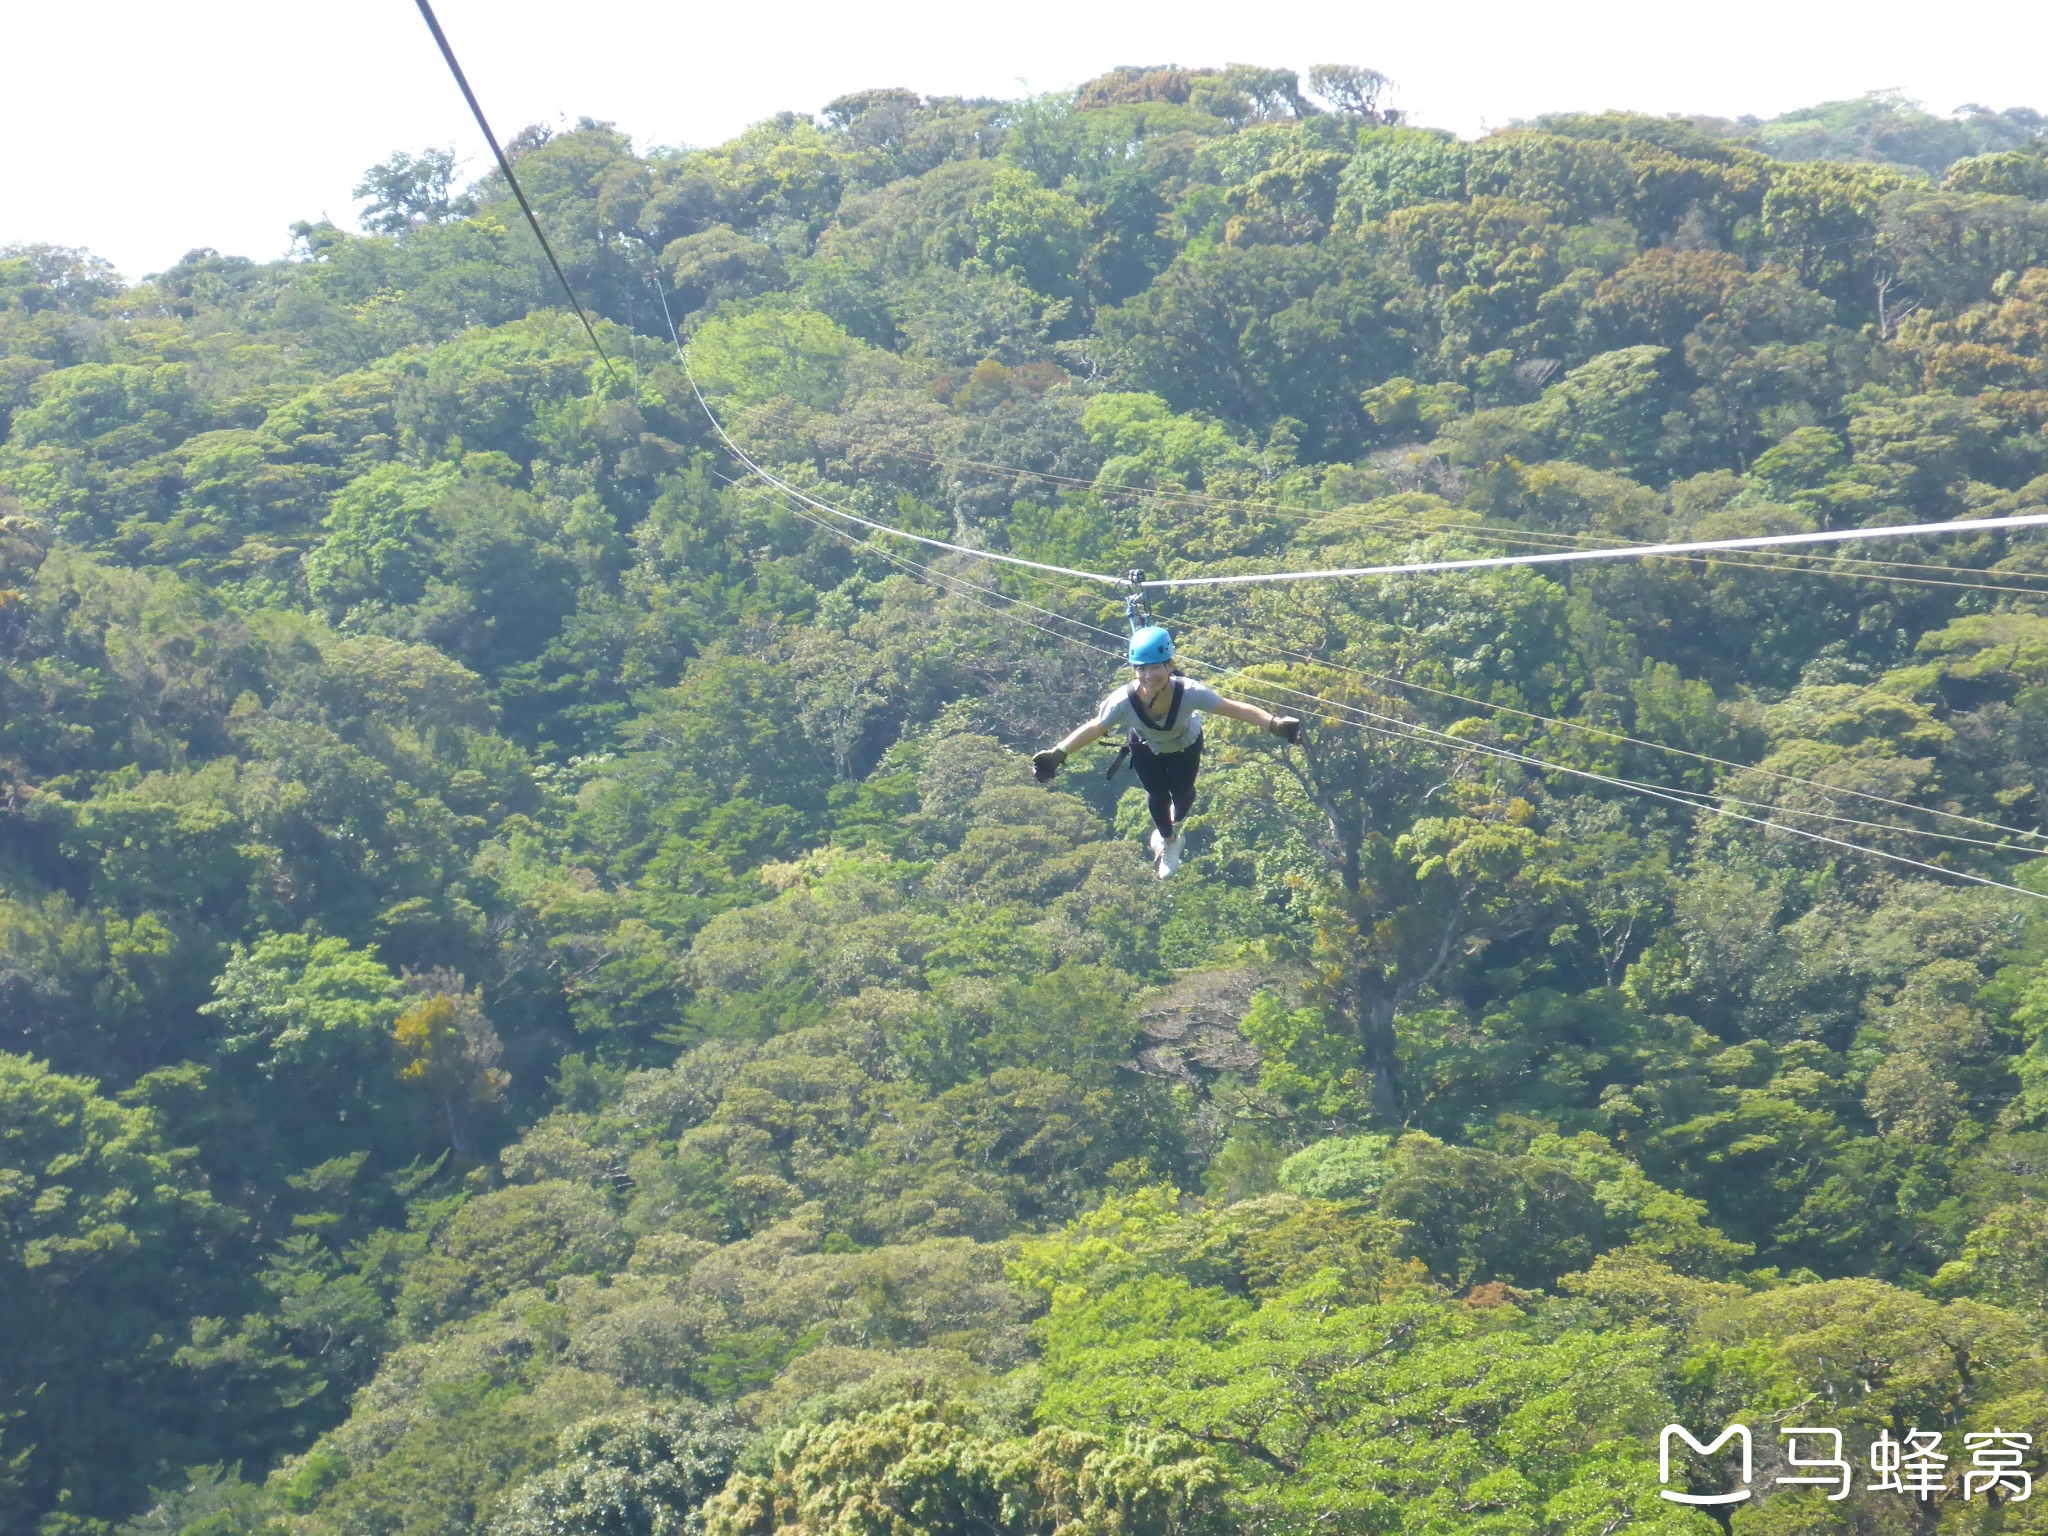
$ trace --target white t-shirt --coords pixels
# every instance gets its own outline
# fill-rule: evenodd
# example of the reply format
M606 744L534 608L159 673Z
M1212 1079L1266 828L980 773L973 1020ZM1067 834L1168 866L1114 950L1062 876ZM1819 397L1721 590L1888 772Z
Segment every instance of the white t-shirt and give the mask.
M1173 753L1187 749L1202 737L1202 709L1214 709L1221 701L1221 695L1213 688L1183 677L1173 678L1168 693L1154 702L1160 718L1149 718L1134 699L1132 686L1125 686L1103 699L1095 721L1115 735L1135 728L1140 738L1157 753Z

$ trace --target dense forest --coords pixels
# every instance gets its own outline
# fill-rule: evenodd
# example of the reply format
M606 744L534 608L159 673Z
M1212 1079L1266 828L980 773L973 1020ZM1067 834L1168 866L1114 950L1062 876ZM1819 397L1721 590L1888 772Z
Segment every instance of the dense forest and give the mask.
M867 535L754 477L716 438L664 325L731 440L806 496L898 528L1058 566L1171 575L1349 565L2048 511L2048 118L1871 97L1761 123L1612 114L1550 117L1468 141L1402 123L1370 70L1124 69L1057 96L994 102L866 90L707 148L641 152L606 122L523 130L509 152L607 353L597 357L497 171L468 184L452 151L399 154L364 175L360 232L311 222L268 264L203 250L132 286L84 251L0 250L0 1528L46 1536L588 1536L1219 1532L1712 1533L1732 1518L1659 1499L1658 1428L1754 1427L1757 1496L1731 1513L1736 1533L2048 1531L2048 1501L1962 1488L1966 1433L2048 1430L2048 540L2027 530L1772 553L1171 592L1155 604L1190 674L1308 722L1301 746L1216 720L1181 871L1155 878L1141 793L1090 753L1043 789L1028 765L1125 676L1117 592ZM1945 1497L1866 1490L1866 1446L1941 1433ZM1842 1429L1858 1491L1786 1484L1785 1425Z

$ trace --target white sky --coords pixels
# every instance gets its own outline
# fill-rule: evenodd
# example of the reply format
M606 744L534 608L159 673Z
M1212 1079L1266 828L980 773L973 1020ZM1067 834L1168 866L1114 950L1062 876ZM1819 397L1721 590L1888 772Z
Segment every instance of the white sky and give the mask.
M1943 113L1965 103L2048 108L2048 5L2038 0L1985 0L1941 6L1885 0L1724 0L1687 7L1636 0L1470 0L1454 6L1302 0L1270 7L1220 0L1037 0L1025 6L885 0L679 5L647 0L441 0L436 9L501 137L534 120L612 119L641 145L715 142L782 108L810 111L854 88L901 85L929 94L1012 95L1069 86L1119 64L1250 62L1299 68L1324 60L1371 66L1391 76L1411 121L1472 133L1547 111L1606 109L1766 115L1874 89L1898 88ZM479 172L486 152L410 0L309 5L277 0L101 0L92 6L16 0L0 7L0 175L0 239L89 246L132 277L165 267L195 245L266 259L281 253L296 218L351 220L360 171L396 150L453 144Z

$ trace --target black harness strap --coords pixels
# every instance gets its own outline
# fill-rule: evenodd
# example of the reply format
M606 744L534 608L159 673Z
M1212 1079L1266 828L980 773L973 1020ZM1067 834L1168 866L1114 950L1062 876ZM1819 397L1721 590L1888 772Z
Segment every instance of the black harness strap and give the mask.
M1183 702L1183 679L1174 676L1171 683L1171 699L1167 715L1161 723L1154 721L1139 697L1135 681L1130 685L1128 697L1135 714L1151 729L1170 732L1177 721ZM1144 744L1141 734L1134 728L1128 733L1126 741L1113 760L1105 774L1106 780L1113 780L1137 747Z
M1174 728L1182 705L1184 680L1177 676L1171 679L1171 700L1168 712L1163 721L1154 721L1138 694L1136 681L1129 685L1128 696L1135 714L1148 728L1170 733Z

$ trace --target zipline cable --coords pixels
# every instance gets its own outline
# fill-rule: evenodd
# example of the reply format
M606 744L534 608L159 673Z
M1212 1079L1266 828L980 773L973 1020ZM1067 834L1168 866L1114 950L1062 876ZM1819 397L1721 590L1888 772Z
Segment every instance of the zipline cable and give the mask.
M1134 584L1144 592L1204 587L1439 573L1519 566L1680 557L1724 551L1761 550L1825 544L2048 526L2048 512L1888 527L1866 527L1649 545L1558 550L1453 560L1309 570L1151 579ZM1116 588L1133 586L1126 578L1033 561L914 534L839 508L800 490L767 471L733 441L701 392L678 338L677 345L690 387L719 441L757 477L816 510L879 533L987 561L1064 576Z
M1506 567L1683 556L1729 550L1765 549L1890 538L1905 538L2048 525L2048 512L1995 518L1947 521L1890 527L1867 527L1611 548L1561 550L1479 558L1281 572L1247 573L1155 579L1141 583L1143 591L1387 576L1416 575Z
M1237 510L1259 517L1272 517L1303 523L1324 523L1393 535L1421 530L1452 534L1463 533L1510 545L1585 547L1586 535L1487 524L1413 518L1391 513L1372 514L1360 508L1340 508L1327 511L1160 487L1102 486L1092 480L1042 471L1033 471L957 455L928 453L894 445L888 452L938 465L959 465L991 471L995 474L1133 501L1147 500L1201 508ZM1960 576L1978 568L1836 555L1839 561L1903 571L1926 571ZM1725 561L1726 565L1807 574L1876 580L1886 577L1805 565L1762 565L1755 562ZM1922 584L2023 595L2048 595L2039 589L1928 579ZM1980 571L2011 580L2048 580L2048 572ZM1788 555L1774 557L1786 561L1805 560L1806 556Z
M1147 499L1170 504L1239 510L1259 516L1312 522L1344 520L1340 525L1373 528L1375 518L1389 522L1400 531L1422 528L1441 531L1481 533L1496 542L1540 545L1543 539L1581 548L1587 535L1519 528L1502 530L1496 525L1450 522L1368 513L1354 507L1323 512L1274 502L1157 487L1102 486L1092 479L1016 467L956 454L929 453L903 446L892 446L889 452L940 466L962 465L1015 479L1022 479L1134 501ZM1975 568L1860 557L1851 563L1957 575ZM1860 573L1822 569L1809 566L1760 566L1821 575L1853 577ZM1932 582L1928 584L2024 594L2036 589L1980 586L1957 582ZM2048 572L1984 572L2016 580L2048 580ZM1777 558L1796 560L1806 557L1790 555ZM1754 563L1729 561L1728 565L1748 565Z
M623 384L623 380L600 342L589 315L574 291L514 172L509 158L498 142L442 28L429 0L416 0L416 4L509 185L538 241L560 285L579 318L594 348L615 383Z

